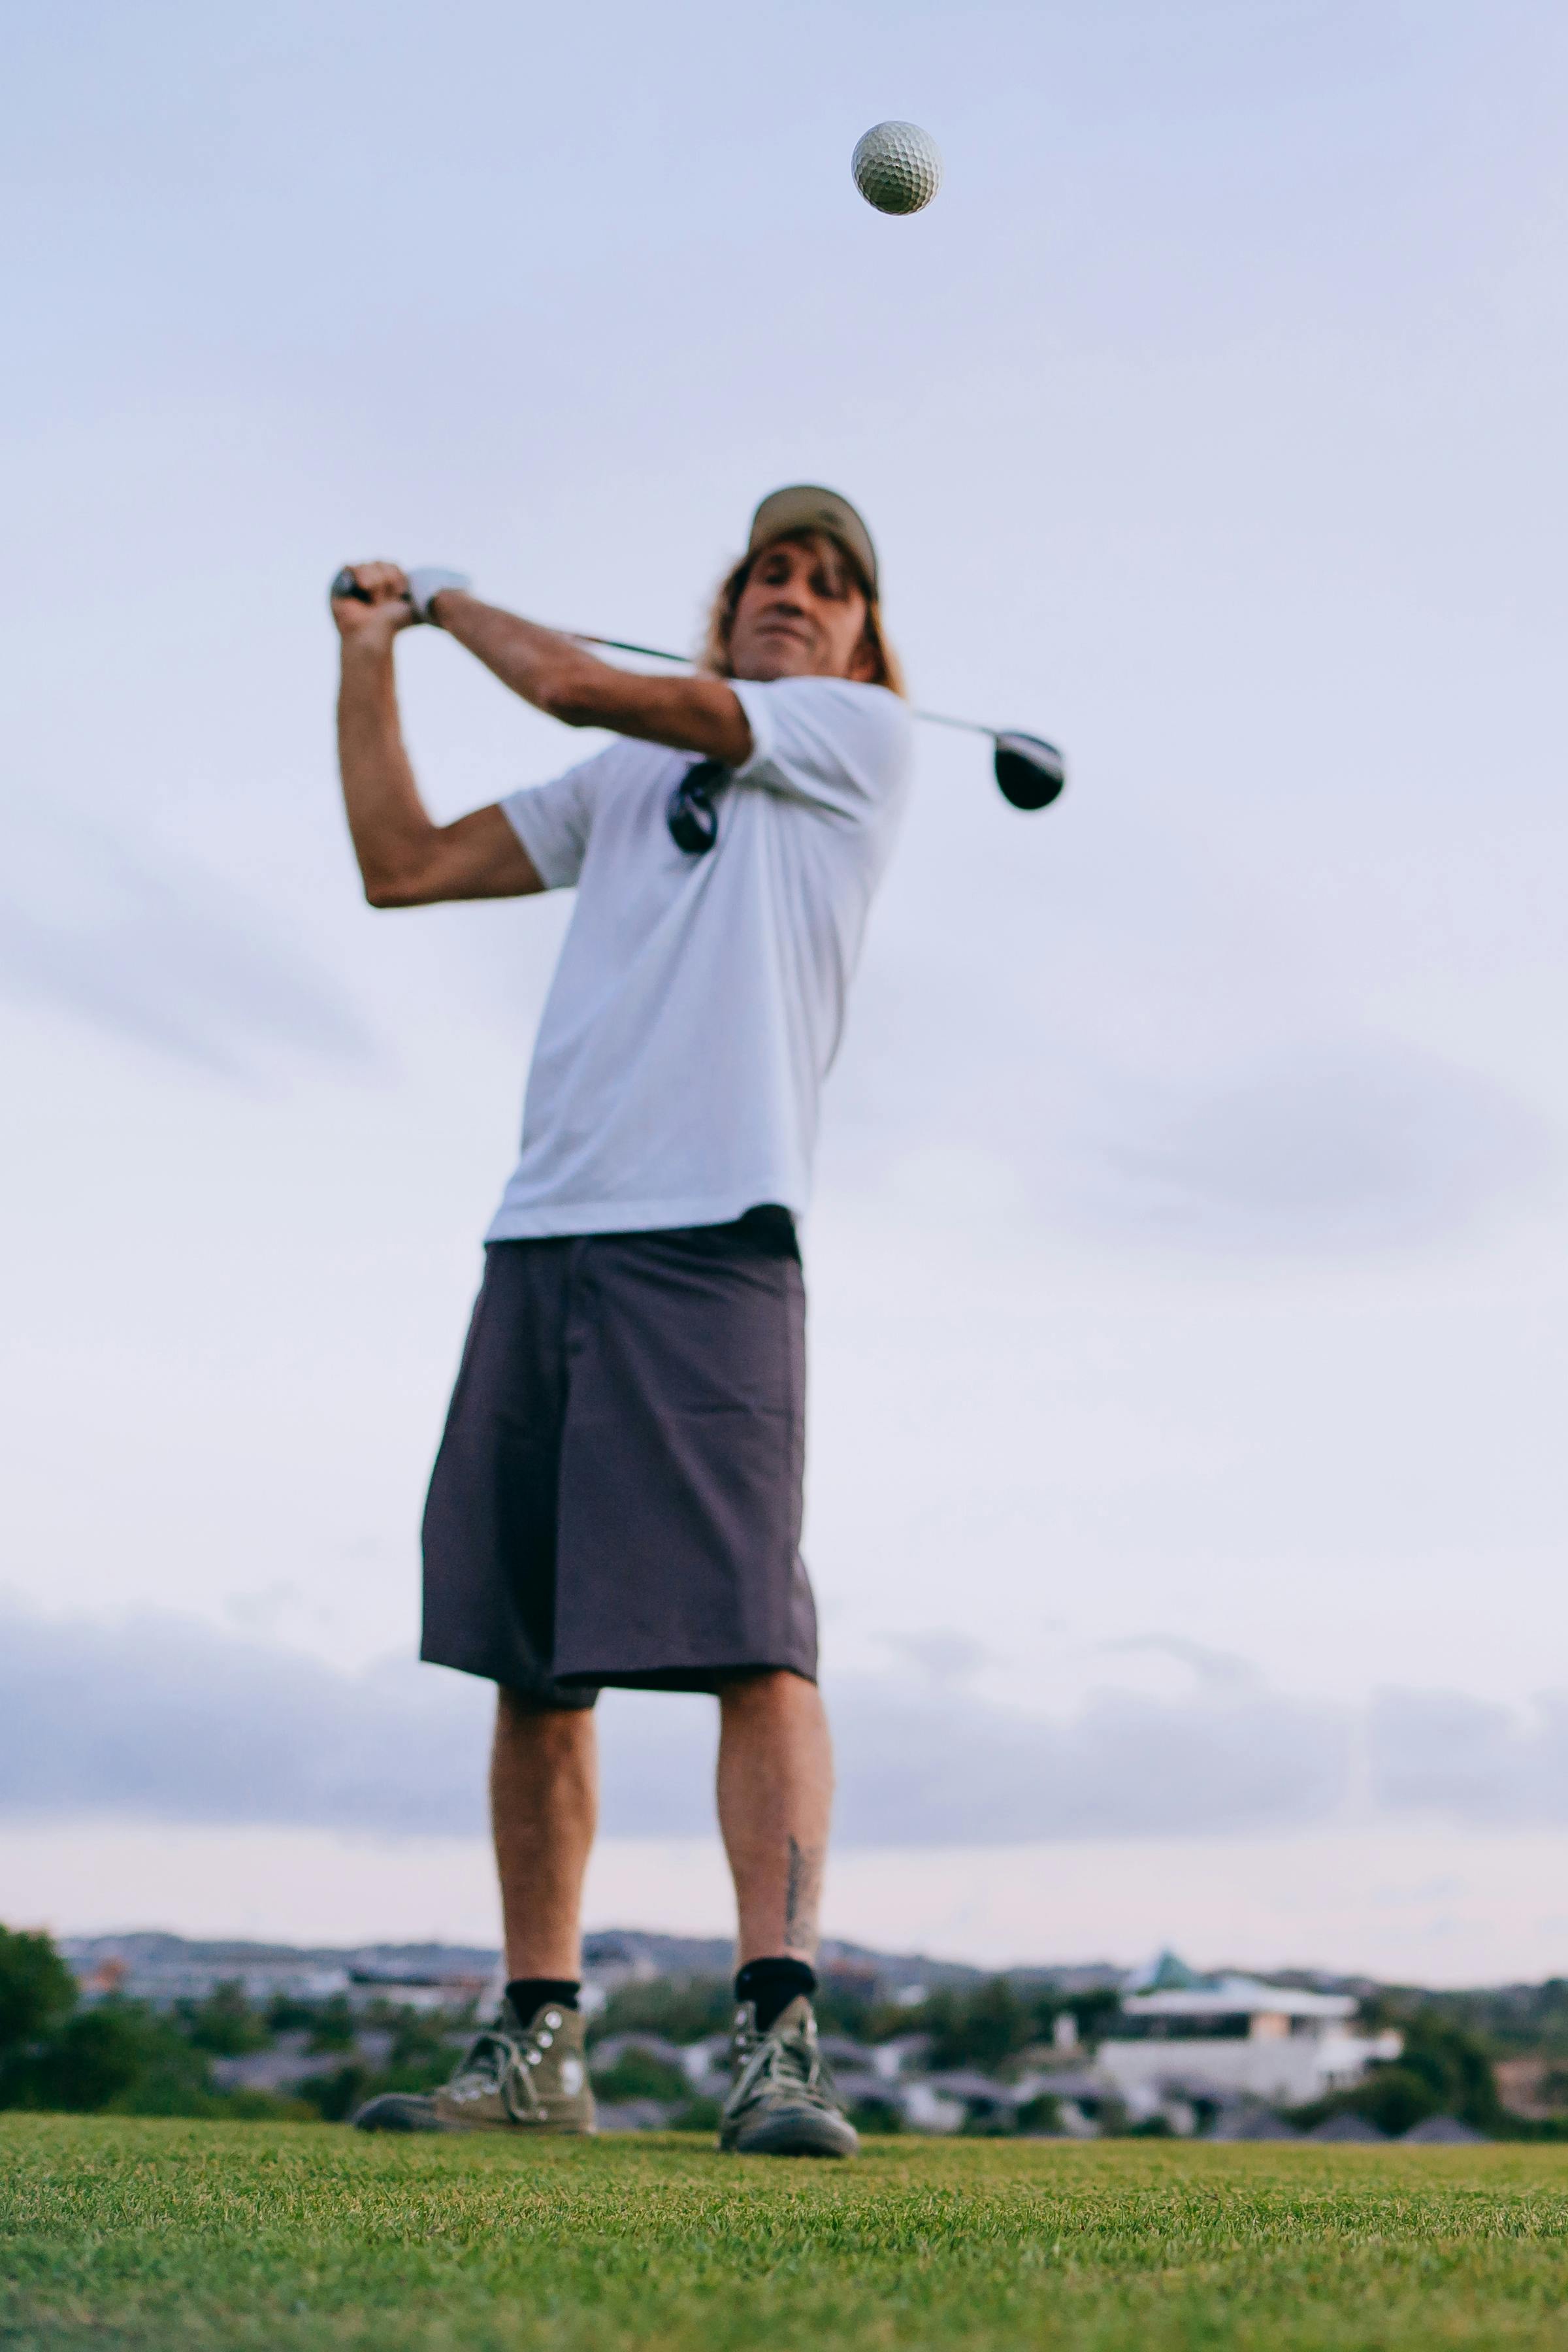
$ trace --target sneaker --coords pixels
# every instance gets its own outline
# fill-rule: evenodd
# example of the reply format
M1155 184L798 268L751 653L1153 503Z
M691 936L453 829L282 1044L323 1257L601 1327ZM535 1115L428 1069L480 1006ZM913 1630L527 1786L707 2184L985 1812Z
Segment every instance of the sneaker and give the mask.
M546 2002L525 2022L505 1998L497 2023L476 2036L451 2081L431 2095L388 2093L369 2101L352 2119L355 2127L365 2131L443 2132L515 2130L535 2134L591 2134L595 2130L595 2107L585 2063L584 2020L580 2012Z
M765 2032L757 2031L754 2003L743 2004L738 2011L731 2052L735 2081L721 2115L719 2143L721 2150L747 2154L847 2158L858 2152L858 2137L833 2097L831 2078L818 2048L815 2017L809 2000L803 1994L792 2000Z

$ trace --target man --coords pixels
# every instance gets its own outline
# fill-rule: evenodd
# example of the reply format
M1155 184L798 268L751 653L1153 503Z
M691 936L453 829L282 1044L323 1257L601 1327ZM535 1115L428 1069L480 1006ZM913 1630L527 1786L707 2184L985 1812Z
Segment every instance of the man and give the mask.
M543 1014L529 1079L521 1158L487 1238L486 1269L426 1505L424 1658L494 1680L499 1692L490 1796L510 1979L500 2018L440 2093L376 2099L355 2119L363 2128L591 2131L581 2013L579 1898L596 1814L593 1706L602 1686L711 1691L720 1702L718 1811L739 1911L735 2076L720 2145L744 2153L853 2155L858 2141L818 2065L811 1998L832 1778L810 1587L798 1553L803 1465L804 1296L795 1221L806 1205L820 1083L835 1054L869 901L889 854L907 784L910 732L896 662L881 629L876 551L860 515L837 494L805 485L775 492L756 510L745 555L720 590L698 674L654 678L612 668L573 640L479 602L458 575L364 563L331 608L342 637L340 753L348 822L370 903L389 908L575 887L578 898ZM441 826L423 808L401 737L393 665L395 636L417 619L438 625L535 708L621 739L564 776Z

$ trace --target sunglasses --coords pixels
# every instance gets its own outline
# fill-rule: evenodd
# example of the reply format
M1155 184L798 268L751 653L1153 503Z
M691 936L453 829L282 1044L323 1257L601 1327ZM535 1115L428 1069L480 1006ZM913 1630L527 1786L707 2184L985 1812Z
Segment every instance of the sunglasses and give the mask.
M714 797L729 781L730 771L721 761L701 761L688 770L673 790L667 803L666 821L672 840L682 852L694 856L704 855L715 846L720 821Z

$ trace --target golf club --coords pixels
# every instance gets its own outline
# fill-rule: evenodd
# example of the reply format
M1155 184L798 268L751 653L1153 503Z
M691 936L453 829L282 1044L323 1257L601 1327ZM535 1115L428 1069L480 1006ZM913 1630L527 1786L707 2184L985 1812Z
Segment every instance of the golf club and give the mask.
M1051 804L1062 792L1066 779L1065 758L1058 747L1040 738L1015 730L996 730L973 721L918 709L911 715L923 721L984 736L993 742L994 780L1006 801L1020 811L1034 812ZM561 630L561 634L583 643L642 657L689 667L689 656L576 630ZM370 601L346 566L333 580L330 595Z

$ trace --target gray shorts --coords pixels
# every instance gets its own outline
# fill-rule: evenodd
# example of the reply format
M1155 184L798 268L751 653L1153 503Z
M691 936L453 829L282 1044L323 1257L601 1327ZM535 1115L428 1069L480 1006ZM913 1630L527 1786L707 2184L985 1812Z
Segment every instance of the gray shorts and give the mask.
M426 1507L424 1659L491 1679L542 1707L590 1707L601 1685L710 1691L744 1674L781 1668L816 1678L816 1607L799 1549L804 1457L805 1297L793 1225L783 1211L756 1211L731 1226L491 1244Z

